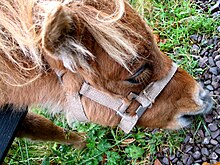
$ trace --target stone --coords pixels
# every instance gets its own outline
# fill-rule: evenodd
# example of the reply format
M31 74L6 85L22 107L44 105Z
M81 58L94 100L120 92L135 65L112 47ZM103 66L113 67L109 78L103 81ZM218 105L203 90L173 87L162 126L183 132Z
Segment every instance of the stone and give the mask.
M219 11L219 9L220 1L217 1L215 5L211 6L210 10L212 14L213 14Z
M214 51L212 55L214 58L214 60L216 56L220 55L220 52L218 51Z
M189 163L189 165L193 164L194 160L194 158L190 155L188 159L186 164L188 165Z
M217 138L220 134L220 130L218 129L217 131L211 132L211 136L213 139Z
M204 162L207 160L206 156L203 156L202 159L203 163Z
M192 42L197 43L198 41L198 35L191 35L190 38L192 41Z
M187 163L189 156L188 154L185 154L182 156L182 160L184 164L188 164Z
M183 152L187 153L192 150L193 147L191 145L187 145L185 148L185 151Z
M220 154L220 148L218 148L215 150L215 154L216 152L219 156Z
M210 142L211 144L216 145L218 144L218 141L213 139L211 139Z
M175 164L177 163L178 159L179 158L176 158L172 160L172 163Z
M208 45L210 45L214 44L213 40L214 41L213 39L209 39L208 41Z
M194 144L194 139L192 138L190 138L189 141L190 144Z
M169 163L169 159L165 157L162 159L162 162L167 165L171 164Z
M184 165L182 162L178 161L177 164L178 165Z
M183 142L184 144L185 142L185 144L189 142L190 138L189 134L188 136L186 136Z
M196 160L201 158L201 153L198 151L197 151L191 155L194 157L192 158L196 159Z
M215 75L218 75L218 68L216 67L211 67L209 70L209 72Z
M201 129L198 131L198 135L202 138L204 138L204 134L202 130Z
M207 85L211 84L211 80L208 80L203 83L206 85Z
M211 159L212 159L216 160L218 157L218 155L214 152L212 152L209 157Z
M205 116L205 120L208 124L209 123L213 122L213 118L212 115L207 115Z
M208 128L212 131L216 131L218 128L217 124L215 123L210 123L209 125L208 123Z
M214 164L219 163L215 160L210 160L211 165L212 164Z
M172 161L176 156L175 155L172 155L168 158Z
M219 88L220 84L217 82L213 81L211 84L215 90L216 89Z
M203 38L200 34L198 37L198 40L197 40L199 44L202 40Z
M201 50L200 55L202 56L206 55L205 54L208 50L208 48L205 48Z
M213 44L217 46L219 39L219 37L218 36L214 36L213 39L213 41L214 39Z
M220 61L220 54L218 56L217 54L214 58L214 61ZM217 53L218 53L218 52L217 51Z
M201 150L201 154L207 156L209 156L209 152L207 148L202 148Z
M191 53L194 54L198 54L200 49L200 47L198 45L194 44L193 45L191 48Z
M217 30L220 34L220 25L218 28L217 26Z
M217 67L220 68L220 61L217 61L216 64Z
M213 85L209 85L205 87L210 91L213 91L215 89L211 86Z
M210 66L213 67L215 66L215 61L214 63L213 57L209 57L208 60Z
M201 158L200 160L196 160L195 163L199 163L197 164L201 165L202 161L203 162Z

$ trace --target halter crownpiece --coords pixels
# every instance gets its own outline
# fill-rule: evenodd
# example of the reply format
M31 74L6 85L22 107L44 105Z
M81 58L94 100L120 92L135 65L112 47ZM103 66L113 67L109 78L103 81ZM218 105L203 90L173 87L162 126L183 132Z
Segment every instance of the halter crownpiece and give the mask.
M171 69L167 75L163 79L150 83L145 89L141 91L139 95L137 95L131 92L128 97L130 101L129 103L125 103L122 99L118 98L114 98L88 84L88 83L84 82L80 89L79 94L88 98L102 105L115 111L117 115L121 116L121 120L118 126L126 133L129 133L137 123L139 119L147 109L151 107L157 97L162 91L170 81L173 77L178 67L175 63L172 63L172 65ZM76 119L80 121L89 121L84 112L82 102L81 104L80 98L77 102L77 104L80 104L79 109L76 109L74 113L77 115ZM126 113L126 111L130 105L133 100L135 100L141 104L136 111L136 115L132 116Z

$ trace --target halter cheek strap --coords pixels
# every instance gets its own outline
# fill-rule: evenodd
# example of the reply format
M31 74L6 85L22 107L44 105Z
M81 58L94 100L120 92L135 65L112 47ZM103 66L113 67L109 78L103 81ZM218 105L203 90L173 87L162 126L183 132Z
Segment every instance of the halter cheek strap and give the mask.
M129 94L128 98L130 101L129 103L125 103L123 99L118 98L114 98L84 82L79 92L79 94L88 98L102 105L115 111L117 115L121 116L121 120L119 124L119 126L125 133L129 133L137 123L139 119L147 109L151 107L157 97L167 85L174 75L178 67L175 63L172 63L172 67L170 71L167 75L167 76L162 79L155 82L153 82L146 87L143 91L141 91L139 95L132 93ZM137 108L136 113L134 116L132 116L126 113L126 111L130 105L133 99L140 103L140 106ZM89 121L85 114L84 109L83 111L83 106L78 106L82 108L75 110L76 116L84 116L83 117L83 121ZM78 117L77 120L82 120L82 118ZM77 104L82 104L79 100Z

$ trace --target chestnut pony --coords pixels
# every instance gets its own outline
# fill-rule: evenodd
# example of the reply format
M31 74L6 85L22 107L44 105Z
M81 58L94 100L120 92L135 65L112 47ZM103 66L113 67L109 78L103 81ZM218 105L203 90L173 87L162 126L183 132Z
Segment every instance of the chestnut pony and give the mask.
M69 124L81 117L77 117L79 109L89 121L106 126L117 126L121 120L121 116L109 107L98 103L92 99L80 94L81 87L85 82L105 97L130 103L125 110L126 115L133 117L141 103L134 99L129 101L128 97L131 92L137 95L145 89L149 84L166 78L172 67L172 60L162 53L158 48L151 30L142 19L132 8L126 0L47 0L1 0L0 5L0 95L0 105L11 104L16 107L27 106L37 106L46 107L50 113L61 113L65 115ZM155 99L153 104L148 108L138 120L137 125L143 127L177 129L187 126L191 123L191 117L200 114L207 113L211 108L211 100L207 93L203 90L193 78L182 69L178 68L168 83ZM68 134L70 138L66 138L66 131L55 125L47 119L29 111L17 135L17 136L40 140L56 141L81 147L85 145L83 134L72 132Z

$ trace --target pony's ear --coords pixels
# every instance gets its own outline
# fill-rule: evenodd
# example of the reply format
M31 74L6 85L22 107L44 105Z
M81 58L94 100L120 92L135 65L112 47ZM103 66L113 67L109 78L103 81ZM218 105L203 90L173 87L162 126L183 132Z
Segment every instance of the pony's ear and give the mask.
M45 20L43 24L42 31L42 45L47 54L46 60L47 60L49 64L53 68L57 69L54 63L61 62L64 67L75 73L77 67L80 67L84 69L90 70L91 68L87 62L88 58L93 58L94 56L87 50L85 46L76 39L77 37L75 36L79 22L77 15L73 13L70 9L62 4L58 3L53 9L49 11ZM53 64L50 62L53 61Z
M69 33L69 32L74 30L74 24L73 20L72 15L62 4L59 3L52 6L54 7L50 10L49 11L44 21L42 29L42 46L47 50L54 53L56 48L59 46L59 40L64 36Z

